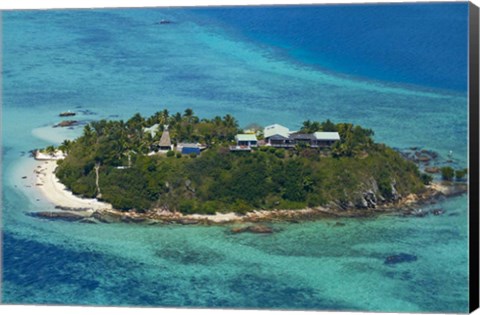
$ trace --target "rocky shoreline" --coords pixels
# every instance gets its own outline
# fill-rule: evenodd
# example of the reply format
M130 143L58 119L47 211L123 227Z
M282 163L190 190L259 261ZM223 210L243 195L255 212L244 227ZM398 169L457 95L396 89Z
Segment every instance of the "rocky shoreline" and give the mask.
M428 187L424 193L417 195L411 194L405 197L399 197L396 201L387 203L383 202L373 203L371 199L365 207L331 202L327 207L319 207L294 210L260 210L249 212L243 215L232 213L209 215L191 214L187 215L160 209L155 209L141 213L134 211L125 212L113 209L99 209L95 210L86 208L55 207L60 211L40 212L29 213L32 216L43 219L87 223L132 223L152 225L163 224L202 225L243 224L231 228L231 233L241 233L245 232L256 233L272 233L273 229L264 224L275 222L285 222L298 223L302 221L309 221L328 218L332 219L339 218L357 218L372 217L380 215L393 215L423 217L429 215L444 215L444 210L440 208L425 212L422 207L434 204L447 198L461 195L467 192L467 185L463 183L455 183L443 182L441 183L434 183ZM364 199L368 200L368 192Z

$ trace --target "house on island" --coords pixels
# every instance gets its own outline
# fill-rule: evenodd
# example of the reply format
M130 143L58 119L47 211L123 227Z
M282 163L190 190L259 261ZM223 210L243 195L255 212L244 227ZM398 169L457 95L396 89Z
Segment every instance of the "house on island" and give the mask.
M312 134L299 133L295 132L296 133L291 133L289 136L290 143L302 145L302 144L307 145L312 145L315 140L316 140L314 135Z
M242 146L257 147L258 143L258 142L257 138L255 134L237 134L235 137L235 141L236 141L238 146Z
M295 143L292 142L290 138L290 130L286 127L282 126L278 124L274 124L264 128L264 137L266 145L270 145L270 146L287 148L294 147Z
M172 145L168 129L168 125L164 125L164 130L161 136L160 140L158 144L158 147L160 151L168 151L173 149L173 145Z
M315 132L311 134L296 132L291 132L288 128L277 124L268 126L264 128L264 137L266 145L278 148L292 148L298 145L306 145L315 148L324 148L333 145L335 142L340 140L340 135L336 132Z
M230 151L251 151L251 149L258 146L258 140L255 134L237 134L235 137L236 145L230 147Z
M313 133L314 139L312 143L312 147L314 146L319 148L328 147L332 145L337 141L340 141L340 136L338 132L316 132L314 134Z

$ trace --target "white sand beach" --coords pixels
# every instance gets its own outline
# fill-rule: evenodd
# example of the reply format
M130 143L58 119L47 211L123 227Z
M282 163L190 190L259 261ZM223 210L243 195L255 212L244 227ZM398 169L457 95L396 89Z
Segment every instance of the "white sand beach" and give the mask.
M86 199L75 196L71 191L67 190L65 186L58 180L54 173L57 165L57 162L53 160L42 161L37 164L34 171L36 179L36 186L48 200L57 206L72 208L87 208L92 210L111 209L112 207L110 204L98 201L97 199Z

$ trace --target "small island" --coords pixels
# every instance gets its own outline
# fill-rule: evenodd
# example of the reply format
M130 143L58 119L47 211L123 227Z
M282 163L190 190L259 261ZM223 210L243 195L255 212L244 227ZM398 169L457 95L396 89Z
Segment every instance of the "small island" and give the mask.
M392 148L374 141L372 130L348 123L334 123L328 119L322 122L305 121L299 130L293 131L277 123L263 128L255 124L241 130L236 119L229 114L208 119L197 117L190 108L183 113L170 114L168 110L159 111L147 119L138 114L126 121L100 120L86 125L81 136L73 141L64 141L58 148L50 147L49 152L62 152L57 154L55 175L62 184L76 196L110 205L104 209L94 208L88 216L103 221L108 217L119 217L126 221L160 220L181 221L185 223L255 221L276 218L296 219L328 216L362 216L390 211L415 212L414 204L443 195L453 195L465 192L465 185L448 187L432 183L432 176L420 171L417 165Z

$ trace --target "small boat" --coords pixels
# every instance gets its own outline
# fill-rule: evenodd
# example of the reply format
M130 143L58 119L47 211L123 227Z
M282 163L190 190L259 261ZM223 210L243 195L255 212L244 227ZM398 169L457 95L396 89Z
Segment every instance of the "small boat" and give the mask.
M159 21L158 24L169 24L174 23L172 21L163 19Z
M67 111L68 112L63 112L58 115L61 117L75 116L76 114L75 112Z

